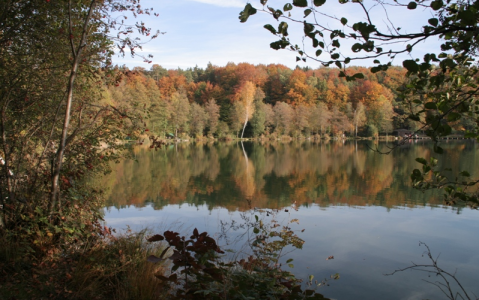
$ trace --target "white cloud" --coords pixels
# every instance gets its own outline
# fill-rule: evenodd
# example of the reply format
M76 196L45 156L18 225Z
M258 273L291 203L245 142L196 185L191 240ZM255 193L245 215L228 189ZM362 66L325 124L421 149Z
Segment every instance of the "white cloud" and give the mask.
M246 1L242 0L189 0L192 1L198 2L202 3L209 4L217 6L226 7L244 7L246 3Z

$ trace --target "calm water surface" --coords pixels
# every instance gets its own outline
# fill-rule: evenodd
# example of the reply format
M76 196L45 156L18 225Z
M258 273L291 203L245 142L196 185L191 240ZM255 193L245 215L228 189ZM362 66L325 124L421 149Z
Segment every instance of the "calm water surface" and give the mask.
M436 287L426 283L422 279L434 280L423 273L410 271L389 276L383 274L417 263L429 263L422 255L425 248L418 245L420 241L427 243L435 256L440 254L439 265L450 271L457 270L457 275L466 288L478 295L479 261L479 212L468 208L442 206L441 193L421 193L411 188L409 177L412 170L420 166L414 158L433 156L431 143L417 141L401 147L389 155L381 155L368 150L374 144L349 142L294 143L243 143L181 144L156 151L140 147L131 149L136 161L124 161L116 165L113 173L101 182L107 190L108 200L104 218L108 225L121 230L130 227L136 231L148 226L159 231L181 228L186 234L196 227L219 237L222 222L242 221L242 217L252 217L262 209L279 210L275 219L286 222L294 218L299 220L294 229L305 230L298 235L306 241L302 250L293 251L287 258L293 258L294 268L290 270L304 280L311 274L320 279L339 272L341 279L317 290L327 298L338 299L445 299ZM473 175L479 175L479 146L472 142L451 142L440 145L446 150L441 168L450 168L454 171L467 170ZM243 232L230 230L228 238L219 241L224 248L239 249L240 245L231 242ZM331 255L335 256L333 260L325 260ZM388 144L378 144L385 149Z

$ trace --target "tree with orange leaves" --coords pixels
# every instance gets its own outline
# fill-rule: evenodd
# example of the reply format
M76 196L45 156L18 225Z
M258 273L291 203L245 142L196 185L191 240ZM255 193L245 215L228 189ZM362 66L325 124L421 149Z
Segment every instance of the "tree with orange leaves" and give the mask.
M182 87L186 87L188 84L185 76L183 75L179 75L177 71L171 70L168 71L168 76L162 77L158 82L158 86L160 90L161 95L165 98L169 98L170 97Z

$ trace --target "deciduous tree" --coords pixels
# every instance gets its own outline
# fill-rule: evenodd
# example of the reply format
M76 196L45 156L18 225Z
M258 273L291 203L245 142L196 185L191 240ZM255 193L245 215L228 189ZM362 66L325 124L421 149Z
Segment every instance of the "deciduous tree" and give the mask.
M212 98L205 104L205 111L207 115L207 127L209 131L210 134L215 134L217 129L218 124L220 115L220 109L218 105L216 104L216 100Z
M174 92L169 100L170 106L172 110L170 117L170 124L175 133L175 138L178 138L178 132L180 131L186 132L188 129L188 125L190 110L190 104L186 95L185 89L184 91L183 89L178 92Z

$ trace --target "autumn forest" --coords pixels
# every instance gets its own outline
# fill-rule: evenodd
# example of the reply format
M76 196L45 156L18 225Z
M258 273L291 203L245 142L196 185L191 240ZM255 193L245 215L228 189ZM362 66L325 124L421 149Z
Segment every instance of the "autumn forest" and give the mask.
M195 138L206 137L230 138L239 137L265 137L278 138L286 136L298 138L316 135L324 137L351 136L373 136L390 134L398 128L417 130L420 124L407 118L410 108L397 96L397 90L403 83L407 71L401 67L391 67L387 71L373 74L367 68L352 67L348 70L353 73L361 72L365 75L364 79L349 82L339 76L339 69L323 67L315 70L308 68L297 68L293 70L280 64L256 66L248 63L230 63L222 67L209 64L206 69L196 67L187 69L168 70L158 65L154 65L148 70L138 67L131 70L125 67L119 68L123 75L108 90L107 96L113 105L123 110L136 109L128 103L135 103L136 107L144 109L149 117L144 122L145 132L163 137Z

